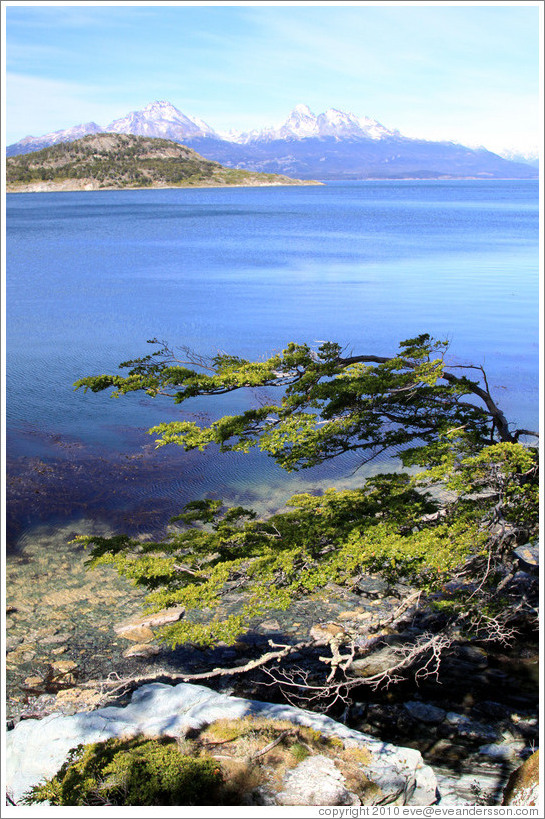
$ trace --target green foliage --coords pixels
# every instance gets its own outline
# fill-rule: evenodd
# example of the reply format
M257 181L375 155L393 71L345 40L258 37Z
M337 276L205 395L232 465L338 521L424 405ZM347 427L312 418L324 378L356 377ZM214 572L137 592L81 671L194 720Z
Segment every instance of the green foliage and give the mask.
M300 743L296 742L290 747L290 753L294 758L297 763L304 761L310 754L310 750L304 745Z
M502 440L515 441L516 434L509 431L507 423L486 389L480 382L446 370L444 359L448 344L424 335L401 342L398 354L392 357L364 356L344 357L340 345L328 342L313 351L308 345L290 343L283 352L261 362L252 362L237 357L220 354L207 361L187 353L188 359L181 362L165 344L150 355L120 364L129 370L127 375L99 375L80 379L75 386L96 392L111 388L114 396L143 390L150 396L169 395L178 404L199 395L221 395L232 391L265 387L279 389L279 401L251 408L237 415L223 417L204 427L190 420L157 424L150 430L159 446L175 443L188 450L203 449L214 443L222 451L248 451L255 446L272 456L283 468L290 470L310 467L349 451L360 452L363 460L368 461L385 451L395 451L406 465L418 462L426 465L427 448L436 446L438 437L459 428L477 449L490 442L495 434Z
M322 594L329 582L355 588L361 575L379 572L390 584L408 580L430 594L439 591L453 574L463 570L464 576L488 566L473 602L494 596L497 579L493 570L508 542L536 533L538 522L538 484L537 451L517 442L522 430L511 432L502 413L489 395L484 371L481 383L450 373L445 367L446 343L423 335L401 342L397 357L343 356L338 344L325 343L315 352L309 346L292 343L280 354L258 363L221 353L210 360L193 356L182 362L164 345L146 357L123 363L129 374L82 378L76 386L98 392L112 386L116 395L143 390L150 395L170 394L177 404L197 395L220 395L243 388L278 387L281 400L218 419L205 428L189 421L160 424L152 429L160 445L173 442L190 449L216 444L220 449L245 451L256 446L273 456L286 470L307 467L350 450L361 451L365 460L383 451L397 451L404 465L426 467L420 474L392 473L369 478L361 488L347 491L327 490L319 497L303 493L290 499L287 510L263 520L242 507L225 510L217 499L192 502L173 521L177 526L163 541L146 543L121 536L79 538L92 546L90 564L108 563L145 590L151 611L174 605L186 606L186 619L163 628L160 635L171 647L187 641L204 646L220 641L231 643L267 610L286 610L297 597ZM245 591L245 603L235 615L219 616L222 596L233 583ZM460 612L462 603L452 595L447 605ZM437 487L443 491L442 504L437 501Z
M455 492L458 498L458 514L470 515L491 522L500 519L519 528L524 527L535 534L539 523L539 510L538 449L517 443L501 442L478 449L460 431L454 430L439 438L432 457L428 456L433 464L417 477L425 485L441 483L445 489Z
M172 646L186 642L208 645L221 640L232 644L256 617L271 609L287 609L295 598L321 593L330 582L353 587L358 576L378 572L391 583L410 581L429 593L438 590L466 560L483 555L490 547L498 500L496 492L498 452L504 456L500 462L505 519L514 526L537 527L537 474L525 485L531 464L535 466L535 453L516 443L490 446L446 472L444 464L416 477L403 473L383 474L370 479L359 489L338 491L330 488L320 496L303 494L292 497L287 510L262 521L243 508L223 510L216 501L189 504L186 512L175 519L184 525L160 542L149 543L123 538L84 537L79 539L93 546L89 564L111 563L127 577L147 590L147 603L154 611L173 604L186 606L186 619L162 629L161 637ZM223 593L234 580L246 590L246 603L237 614L226 617L214 615ZM441 478L455 494L441 507L424 488ZM476 484L482 493L478 501L468 499ZM455 456L444 454L445 461Z
M198 758L182 755L175 740L169 739L156 740L138 737L130 739L114 739L75 748L55 776L43 783L33 787L23 800L23 804L33 804L46 801L55 806L112 805L158 806L163 805L200 805L215 804L215 797L222 785L223 779L218 763L212 758Z
M286 720L247 716L234 720L220 719L204 726L189 736L175 740L169 738L151 739L141 736L130 739L112 739L74 749L55 776L33 787L22 800L20 804L35 805L46 801L52 806L146 806L247 805L260 804L259 793L278 793L286 775L298 763L310 756L327 756L343 772L347 761L357 766L354 784L359 792L370 784L360 768L371 763L371 753L365 748L346 748L341 739Z
M60 143L35 152L8 158L6 164L6 177L8 185L25 184L38 181L56 181L90 179L95 180L103 187L145 187L153 185L172 186L186 186L207 184L228 185L249 184L253 182L290 184L295 180L270 174L264 174L225 168L218 163L204 158L191 149L168 140L121 134L98 134L67 143Z

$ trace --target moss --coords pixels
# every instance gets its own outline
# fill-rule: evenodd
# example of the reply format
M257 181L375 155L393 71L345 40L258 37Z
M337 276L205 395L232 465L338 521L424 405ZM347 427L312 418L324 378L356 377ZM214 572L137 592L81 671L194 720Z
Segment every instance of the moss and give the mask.
M307 746L304 745L299 742L295 742L290 748L290 752L298 763L301 762L309 756L310 752Z
M361 765L368 766L372 763L372 753L366 748L357 746L359 747L345 748L341 755L342 758L348 762L357 763Z
M166 738L152 739L140 736L130 739L115 739L76 748L55 776L31 789L22 803L30 805L46 801L54 806L131 805L245 805L260 804L265 792L271 797L283 788L286 774L304 760L315 755L324 755L333 760L346 779L347 786L369 804L378 789L367 777L364 769L373 758L365 748L346 748L340 737L329 737L310 727L297 725L290 721L248 716L241 719L221 719L179 739Z
M145 739L137 737L128 740L114 739L79 747L70 756L53 778L32 788L23 801L25 805L47 801L52 805L74 806L89 805L214 805L224 780L218 762L210 757L198 758L182 755L174 739Z

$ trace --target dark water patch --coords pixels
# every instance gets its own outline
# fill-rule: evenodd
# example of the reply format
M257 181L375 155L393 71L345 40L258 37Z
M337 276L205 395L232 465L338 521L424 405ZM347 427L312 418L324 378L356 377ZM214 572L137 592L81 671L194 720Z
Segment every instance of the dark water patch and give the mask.
M263 453L220 453L212 447L204 452L185 452L178 446L157 447L144 428L117 427L111 431L120 445L115 448L89 444L75 438L27 426L12 434L8 443L6 462L6 529L8 553L16 551L18 538L35 525L42 523L62 525L86 517L107 524L116 532L157 537L164 535L169 521L188 501L205 497L222 499L229 505L248 505L264 516L283 507L291 495L302 492L318 493L333 483L338 489L358 487L372 473L400 468L385 458L375 465L356 471L357 461L350 457L289 475Z
M15 551L17 538L27 529L38 523L54 523L90 516L133 535L164 530L171 515L201 489L203 458L179 450L157 451L143 432L132 430L130 434L135 443L133 453L119 453L87 447L80 443L33 432L32 437L43 452L43 456L6 456L7 517L6 522L8 551Z

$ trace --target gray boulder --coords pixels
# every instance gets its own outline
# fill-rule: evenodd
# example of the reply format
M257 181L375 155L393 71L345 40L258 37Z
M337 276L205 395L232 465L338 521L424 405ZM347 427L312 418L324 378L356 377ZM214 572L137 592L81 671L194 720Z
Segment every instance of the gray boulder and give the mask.
M407 701L404 705L405 710L414 718L424 723L431 724L438 724L443 721L446 715L446 711L444 709L428 704L417 701Z
M401 649L389 645L382 648L355 660L351 664L349 670L352 675L364 677L371 677L377 674L381 674L402 661L404 656Z
M347 727L323 715L290 706L249 700L218 693L205 687L190 684L170 685L156 683L143 686L134 692L130 703L124 707L112 706L68 716L53 714L40 720L22 720L6 737L6 784L8 793L16 802L36 783L55 774L65 760L70 749L80 744L103 741L111 737L125 737L138 735L183 737L192 729L197 730L219 719L238 719L249 716L283 720L312 728L328 736L338 736L348 747L364 747L370 754L370 762L362 765L362 775L376 784L388 801L409 805L430 805L435 803L437 783L433 770L424 763L418 751L386 743ZM338 799L352 798L338 792ZM351 804L346 802L325 804Z
M283 783L283 789L276 797L276 805L307 806L361 805L361 801L357 795L347 790L343 776L330 758L319 755L304 760L285 776Z

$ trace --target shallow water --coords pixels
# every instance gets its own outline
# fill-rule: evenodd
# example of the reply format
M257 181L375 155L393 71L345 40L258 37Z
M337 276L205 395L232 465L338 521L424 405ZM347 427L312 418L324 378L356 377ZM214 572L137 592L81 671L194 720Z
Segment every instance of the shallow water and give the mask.
M91 576L84 571L82 549L68 543L76 531L125 531L142 536L160 531L185 502L204 495L255 508L261 515L277 510L295 492L356 486L368 473L354 456L288 476L263 454L184 453L175 447L156 450L145 429L168 418L208 418L239 411L264 394L196 400L178 410L164 400L131 395L114 402L106 395L75 393L71 384L81 376L114 370L119 361L151 352L145 340L154 336L207 353L223 350L249 357L264 357L291 342L337 341L351 351L392 354L399 340L425 332L451 340L451 363L483 363L501 407L518 426L535 427L538 415L538 191L536 182L442 182L329 183L323 187L254 189L131 191L8 195L7 200L7 377L8 547L8 602L17 607L9 633L24 636L9 667L14 687L29 671L56 656L84 659L88 675L107 667L113 622L139 606L140 595L109 572ZM39 645L48 629L66 640ZM371 470L392 467L384 457ZM63 655L50 655L65 645Z
M117 526L134 516L136 530L165 521L188 500L206 495L259 504L264 510L302 489L350 479L359 462L352 457L289 477L264 455L226 456L156 452L143 431L156 422L181 416L166 400L131 395L114 402L107 396L73 392L72 383L82 375L112 371L121 360L151 352L144 340L155 336L211 354L219 349L257 358L282 348L289 341L337 340L350 350L394 353L399 340L426 331L451 340L452 362L484 363L499 404L518 426L537 425L538 341L538 183L477 181L407 182L329 183L320 187L198 190L120 191L9 195L7 210L7 445L9 458L11 542L39 521L62 523L89 513ZM233 413L262 397L233 394L220 400L199 399L182 407L183 418Z

